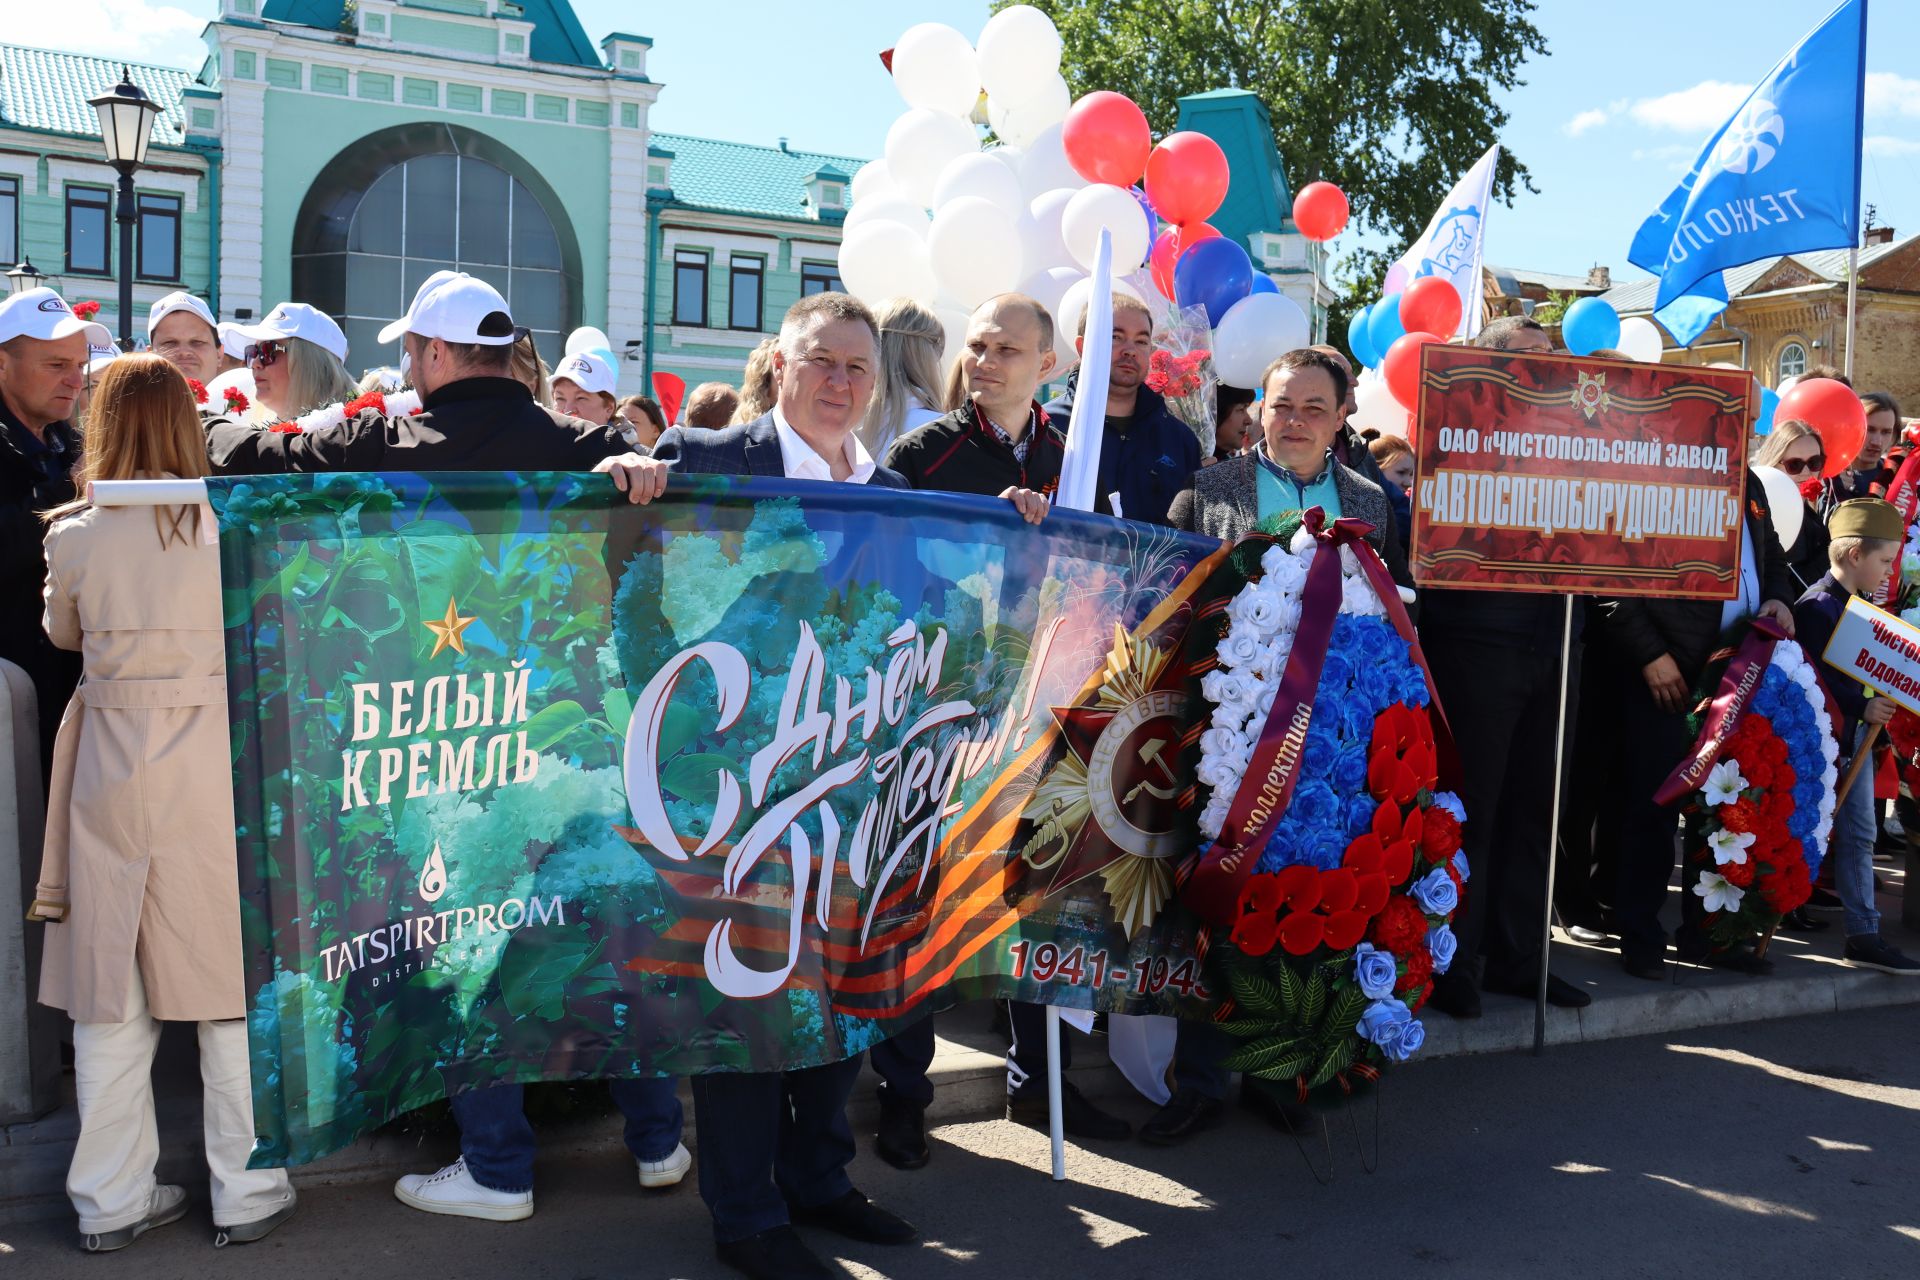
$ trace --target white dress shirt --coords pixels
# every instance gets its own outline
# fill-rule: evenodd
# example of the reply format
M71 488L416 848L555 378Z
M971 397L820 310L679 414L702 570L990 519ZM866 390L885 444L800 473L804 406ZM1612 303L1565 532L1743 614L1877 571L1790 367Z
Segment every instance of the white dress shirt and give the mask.
M831 464L820 454L792 427L777 403L771 412L782 454L786 477L821 481L834 481ZM854 432L848 431L845 440L845 458L852 471L847 483L866 484L876 470L876 464Z

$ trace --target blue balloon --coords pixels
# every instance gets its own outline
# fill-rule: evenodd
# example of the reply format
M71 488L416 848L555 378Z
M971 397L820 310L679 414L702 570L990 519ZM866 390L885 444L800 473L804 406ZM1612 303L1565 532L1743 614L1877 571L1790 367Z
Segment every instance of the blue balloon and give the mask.
M1160 220L1149 199L1140 186L1134 186L1128 189L1142 210L1148 228L1149 246L1157 237L1160 230Z
M1564 313L1561 323L1563 344L1571 354L1578 356L1587 355L1597 350L1617 347L1621 330L1620 317L1611 305L1596 297L1587 297L1574 302Z
M1254 273L1249 253L1234 240L1218 237L1194 245L1183 252L1175 267L1175 302L1181 307L1199 306L1205 309L1210 325L1217 326L1231 305L1250 295Z
M1774 420L1781 398L1774 389L1762 387L1759 412L1753 432L1759 436L1768 435L1773 428Z
M1279 293L1279 287L1266 273L1256 273L1253 278L1251 292L1252 294L1271 293Z
M1349 348L1356 361L1362 366L1371 368L1377 366L1380 354L1372 347L1369 331L1369 323L1372 307L1362 306L1352 316L1346 333Z
M1396 340L1404 335L1406 331L1399 315L1400 293L1392 293L1371 307L1368 324L1368 338L1376 355L1382 360Z

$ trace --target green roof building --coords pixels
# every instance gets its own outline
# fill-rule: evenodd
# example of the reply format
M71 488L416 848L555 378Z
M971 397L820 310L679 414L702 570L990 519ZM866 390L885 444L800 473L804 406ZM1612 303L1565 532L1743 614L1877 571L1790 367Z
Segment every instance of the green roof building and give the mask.
M398 351L375 337L431 272L453 266L494 282L552 360L572 327L603 327L623 360L622 390L644 390L655 368L698 381L737 378L746 355L800 293L838 286L834 266L855 158L650 133L648 112L663 87L647 77L648 38L616 31L593 43L566 0L203 0L208 12L206 61L195 69L129 65L129 74L163 109L137 189L136 336L152 299L180 287L204 296L222 318L255 319L286 298L317 304L342 322L355 369L397 361ZM0 264L28 260L71 300L98 298L113 328L119 264L113 185L88 99L118 82L121 62L0 44Z

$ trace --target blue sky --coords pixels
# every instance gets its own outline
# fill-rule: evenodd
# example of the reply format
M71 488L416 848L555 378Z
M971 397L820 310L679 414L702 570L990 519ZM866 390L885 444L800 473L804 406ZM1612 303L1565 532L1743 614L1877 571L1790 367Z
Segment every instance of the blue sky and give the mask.
M1617 279L1638 275L1624 261L1633 230L1677 181L1704 140L1795 41L1830 11L1834 0L1543 0L1535 16L1550 49L1524 69L1527 82L1506 97L1512 118L1501 140L1531 167L1539 190L1489 216L1487 259L1503 265L1580 274L1596 262L1610 265ZM665 86L653 116L654 128L771 145L783 134L797 147L860 156L876 155L901 104L876 56L912 21L942 21L973 37L989 13L985 2L848 0L806 7L768 0L714 0L658 5L637 0L575 0L582 22L596 39L609 30L637 31L655 39L649 72ZM1868 145L1862 197L1878 207L1879 221L1903 232L1920 231L1920 41L1920 0L1874 0L1869 30ZM5 39L189 66L199 59L198 33L212 0L65 0L9 13Z

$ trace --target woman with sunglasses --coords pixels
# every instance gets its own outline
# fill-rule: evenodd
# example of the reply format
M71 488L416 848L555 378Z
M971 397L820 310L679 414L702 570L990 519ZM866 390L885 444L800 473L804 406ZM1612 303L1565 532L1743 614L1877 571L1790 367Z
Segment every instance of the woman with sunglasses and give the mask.
M238 327L237 332L247 344L247 363L254 377L257 421L266 424L294 420L306 413L353 399L358 387L344 364L348 349L344 333L328 315L306 304L287 302L275 307L260 325Z
M1819 482L1825 462L1822 441L1816 430L1802 420L1779 421L1753 452L1750 463L1753 468L1772 468L1780 471L1805 494L1810 482ZM1805 510L1799 534L1786 553L1788 567L1804 591L1827 572L1829 538L1816 487L1814 500L1803 499Z

